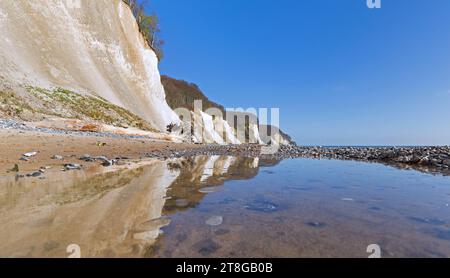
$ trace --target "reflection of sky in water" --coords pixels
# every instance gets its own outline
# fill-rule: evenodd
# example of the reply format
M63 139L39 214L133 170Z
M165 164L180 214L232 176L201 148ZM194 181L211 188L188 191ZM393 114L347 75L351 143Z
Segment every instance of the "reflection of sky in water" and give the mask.
M450 178L425 174L413 171L403 171L377 164L299 159L282 162L275 167L261 168L257 176L249 180L229 181L220 192L207 195L195 208L172 215L172 224L163 229L165 233L156 244L156 251L150 255L166 257L200 256L239 257L367 257L366 249L369 244L376 243L381 246L384 256L405 257L445 257L450 256L450 217L448 204L450 200ZM225 221L218 227L209 227L203 222L212 215L221 215Z
M43 180L0 181L0 224L4 228L0 232L0 256L64 257L67 244L78 243L87 257L314 257L367 257L366 248L373 243L381 245L383 257L450 257L450 177L436 176L413 171L405 171L377 164L337 161L301 159L278 162L245 158L217 157L173 160L169 162L156 161L144 167L99 175L94 172L74 172L70 178L55 175Z

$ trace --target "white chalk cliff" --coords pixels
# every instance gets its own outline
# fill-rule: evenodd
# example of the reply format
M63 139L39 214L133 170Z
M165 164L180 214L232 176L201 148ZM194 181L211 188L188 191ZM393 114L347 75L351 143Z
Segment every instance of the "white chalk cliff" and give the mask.
M160 80L157 57L153 50L148 46L140 33L135 19L129 7L121 0L81 0L77 1L57 0L1 0L0 5L0 33L2 38L0 45L0 78L13 84L37 86L42 88L61 87L83 94L91 94L102 97L112 103L125 108L146 120L160 131L165 131L168 124L180 122L177 115L170 109L165 100L165 92Z
M50 89L55 88L63 88L79 94L101 97L111 103L124 108L145 120L155 129L165 133L170 123L181 127L181 122L178 116L169 106L166 101L166 96L158 68L158 59L141 34L135 19L128 5L121 0L0 0L0 7L0 85L8 84L9 88L28 86ZM196 112L193 120L194 132L191 139L195 142L225 144L239 144L244 142L235 136L235 130L224 120L215 118L203 112ZM249 131L249 142L262 144L257 125L252 125Z

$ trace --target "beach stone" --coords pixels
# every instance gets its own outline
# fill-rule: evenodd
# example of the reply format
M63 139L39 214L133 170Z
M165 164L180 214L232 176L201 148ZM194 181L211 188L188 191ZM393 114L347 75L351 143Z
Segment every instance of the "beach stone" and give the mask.
M24 154L23 155L23 156L28 158L33 157L37 155L37 152L29 152Z
M434 166L438 166L436 165L440 164L440 161L437 159L434 158L430 160L430 164Z
M196 243L193 247L198 250L198 251L201 255L206 256L210 255L214 253L222 247L211 239L206 239Z
M66 164L64 165L65 169L66 170L81 170L81 165L77 164Z
M59 155L55 155L51 158L54 160L63 160L64 159L63 156Z
M103 162L108 161L110 160L106 157L104 156L103 156L98 156L94 158L95 160Z
M246 205L245 208L249 210L263 212L269 213L270 212L274 212L278 210L278 205L275 204L267 201L256 200Z
M27 174L27 177L38 177L42 175L42 173L38 171L36 172L35 172Z
M80 160L86 161L84 162L92 162L95 160L88 154L83 155L80 159Z
M429 165L430 162L428 157L423 157L419 162L420 165L425 165L423 166L428 165Z
M103 162L102 161L102 166L107 167L113 166L115 164L114 161L115 160L107 160Z
M205 223L210 226L218 226L222 224L223 222L223 217L221 216L213 216L208 219L207 219Z
M414 155L413 155L410 162L414 164L416 164L420 162L421 160L420 156Z

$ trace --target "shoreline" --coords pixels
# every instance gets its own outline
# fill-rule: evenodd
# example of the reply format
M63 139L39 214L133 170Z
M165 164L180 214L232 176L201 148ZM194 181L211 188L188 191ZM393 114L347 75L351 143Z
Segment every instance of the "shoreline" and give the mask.
M35 173L38 178L46 169L57 168L64 171L65 165L80 166L71 168L82 168L87 165L102 165L106 167L150 159L167 159L198 156L213 156L260 157L265 159L278 160L301 158L345 160L378 163L403 169L412 169L423 172L450 175L450 147L446 146L436 147L319 147L293 146L281 146L277 154L261 154L261 146L252 144L236 145L208 145L185 143L175 143L167 141L149 139L142 136L133 136L93 132L68 131L28 127L13 120L0 120L0 146L2 154L0 158L0 176L9 176L14 173L20 177ZM25 157L24 154L37 152L30 157Z

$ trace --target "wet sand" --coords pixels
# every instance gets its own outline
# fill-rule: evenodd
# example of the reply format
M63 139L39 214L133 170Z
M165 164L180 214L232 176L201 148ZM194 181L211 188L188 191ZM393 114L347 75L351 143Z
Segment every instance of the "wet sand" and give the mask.
M179 144L168 142L143 139L132 139L104 137L64 135L12 130L0 130L0 176L9 175L8 171L17 164L21 174L39 170L40 167L48 166L61 168L62 165L68 163L81 163L79 159L82 155L87 154L93 156L105 156L109 158L122 157L126 157L132 160L139 160L144 157L146 153L157 151L162 151L167 149L174 150L183 150L200 148L202 146L190 144ZM36 156L29 158L29 161L21 161L20 159L25 152L39 152ZM51 159L55 155L59 155L65 157L62 161ZM82 164L91 164L84 161Z
M189 157L201 155L210 156L216 155L242 157L259 157L268 160L279 161L285 159L305 158L360 161L368 163L379 163L401 169L412 169L427 173L450 175L450 169L447 165L450 161L449 147L433 147L375 148L326 148L287 146L281 146L275 154L264 154L264 147L254 144L232 145L210 145L186 143L175 143L168 141L159 141L154 139L138 138L127 136L118 138L115 134L101 134L86 132L71 134L54 133L53 131L46 132L11 129L0 129L0 176L13 174L26 175L41 168L58 167L68 163L80 164L80 158L87 154L92 157L102 156L111 159L138 161L149 158L155 158L160 159ZM37 152L37 155L24 161L20 159L23 154L29 152ZM425 165L415 162L422 155L429 164ZM55 160L51 158L55 155L63 156L65 160ZM392 153L398 153L390 158L381 158ZM403 155L409 153L418 153L413 161L414 155ZM82 166L90 165L86 161ZM428 158L428 154L432 157L437 158Z

